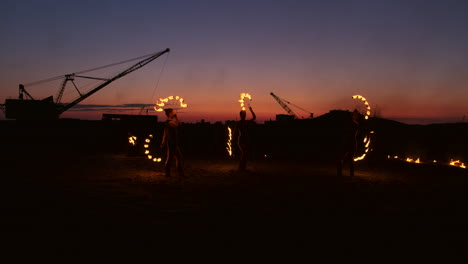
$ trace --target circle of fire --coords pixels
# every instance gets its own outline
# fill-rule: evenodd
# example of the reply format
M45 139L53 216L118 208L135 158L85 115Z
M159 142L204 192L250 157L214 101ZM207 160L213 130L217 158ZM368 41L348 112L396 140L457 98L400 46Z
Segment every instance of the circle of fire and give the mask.
M237 100L240 102L241 110L245 111L246 110L245 105L244 103L246 102L245 99L246 98L250 100L252 100L251 95L247 93L241 93L240 96L240 100Z
M164 98L160 98L160 99L156 101L156 106L154 107L155 111L160 112L161 112L165 109L170 108L177 109L186 108L187 106L186 102L185 104L183 98L178 96L171 96ZM179 104L178 106L174 107L172 106L175 105L176 105Z
M360 95L353 95L352 98L355 99L361 100L366 107L366 112L365 117L366 121L369 117L370 115L370 110L371 110L370 106L365 97L364 97Z
M147 155L147 158L155 162L160 162L162 161L161 157L154 157L151 153L149 149L150 144L153 137L152 133L151 135L150 133L147 138L146 137L144 146L145 150L145 153L143 154Z
M356 161L363 160L367 154L370 148L370 134L369 134L364 137L363 142L365 144L364 153L360 156L358 157L354 157L354 161ZM364 105L366 108L365 118L366 120L369 118L370 114L370 106L366 98L361 95L353 95L352 98L354 99L361 100ZM369 132L372 133L373 133L373 131Z
M146 139L145 138L144 149L144 153L147 157L148 159L153 161L154 162L161 162L163 158L159 157L155 157L150 151L150 146L151 140L153 137L152 133L151 135L150 133ZM128 138L129 140L129 144L133 146L135 146L137 141L137 137L132 135Z

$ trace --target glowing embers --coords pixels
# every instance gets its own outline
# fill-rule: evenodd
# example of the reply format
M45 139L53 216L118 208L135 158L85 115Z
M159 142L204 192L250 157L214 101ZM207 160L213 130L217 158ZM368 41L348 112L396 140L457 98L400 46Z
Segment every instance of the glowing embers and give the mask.
M361 100L366 108L365 117L365 119L368 119L370 115L371 112L369 111L371 110L370 106L365 97L364 97L360 95L353 95L352 98L355 99Z
M154 162L160 162L162 161L161 157L155 157L154 154L151 153L150 148L151 139L153 139L153 135L151 134L145 139L144 148L145 149L144 154L148 156L147 157L148 159L153 161Z
M229 156L232 156L233 152L232 147L232 131L230 127L229 126L227 127L228 131L228 137L226 150L228 151Z
M241 110L245 111L246 109L246 105L245 103L249 104L252 99L251 95L247 93L241 93L240 96L240 100L237 100L240 102ZM247 97L248 101L246 99Z
M459 160L455 160L455 162L452 158L449 164L449 165L462 168L466 169L466 167L464 163Z
M183 98L178 96L170 96L165 98L161 98L156 102L156 106L154 107L155 111L161 112L165 109L170 109L168 108L175 109L187 108L187 104L185 103Z

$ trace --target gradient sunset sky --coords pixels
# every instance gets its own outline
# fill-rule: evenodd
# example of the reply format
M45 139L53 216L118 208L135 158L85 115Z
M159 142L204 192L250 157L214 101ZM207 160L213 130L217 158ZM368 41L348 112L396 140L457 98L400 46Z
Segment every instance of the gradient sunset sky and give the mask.
M440 0L385 0L261 1L256 0L216 1L39 1L5 0L0 10L0 100L17 97L19 83L24 84L126 60L170 48L171 51L141 69L113 82L61 116L88 119L99 119L110 108L126 104L154 104L158 98L176 94L183 97L189 107L178 116L187 121L213 121L236 120L240 109L238 101L240 92L250 93L253 99L251 103L260 121L275 119L275 115L286 113L269 93L271 92L319 116L333 109L352 110L356 105L352 98L355 93L366 97L378 116L408 123L461 122L468 111L468 1ZM61 82L47 85L25 87L37 100L56 94ZM78 95L70 85L66 93L70 98ZM108 106L91 111L86 105ZM307 116L301 110L291 107L300 116ZM137 114L138 110L130 110L124 113Z

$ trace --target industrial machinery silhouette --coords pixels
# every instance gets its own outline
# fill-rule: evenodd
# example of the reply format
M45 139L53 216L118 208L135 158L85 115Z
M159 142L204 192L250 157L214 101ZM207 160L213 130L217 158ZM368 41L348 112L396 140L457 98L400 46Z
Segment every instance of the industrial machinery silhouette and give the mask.
M54 102L53 95L41 100L34 99L26 90L23 84L19 84L19 95L18 99L6 99L4 104L0 106L1 110L3 110L7 119L28 120L47 120L59 118L61 114L116 80L126 75L139 69L171 50L165 49L165 50L128 60L75 73L63 75L29 84L31 85L64 79ZM99 78L81 75L87 72L94 71L124 63L128 63L135 60L141 60L110 78ZM84 94L80 91L75 83L75 78L83 78L96 80L102 82ZM69 103L60 103L66 86L70 81L80 96Z
M277 115L277 119L306 119L304 118L299 118L298 115L287 105L291 105L309 114L308 119L313 118L313 113L310 112L288 101L281 98L280 98L272 92L270 94L280 105L288 114L289 115Z

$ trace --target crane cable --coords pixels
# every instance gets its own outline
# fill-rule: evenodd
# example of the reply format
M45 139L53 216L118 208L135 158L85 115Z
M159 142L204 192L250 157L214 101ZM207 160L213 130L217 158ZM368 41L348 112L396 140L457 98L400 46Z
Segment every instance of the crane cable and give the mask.
M282 98L279 98L282 100L288 104L289 104L295 107L308 113L310 114L312 113L303 108L299 107L299 106L292 103Z
M131 59L126 60L102 66L81 71L74 73L75 74L80 74L84 73L98 70L122 64L141 59L152 56L161 52L157 52L155 53L149 54ZM31 86L41 84L43 83L61 79L65 77L67 75L61 75L59 76L58 76L42 80L25 84L24 86Z
M167 53L162 67L159 75L153 90L151 97L150 97L152 102L153 101L154 95L156 91L157 87L158 88L161 77L166 65L169 55L169 53ZM146 105L142 105L144 106L142 107L139 114L141 114L144 109L145 109Z

